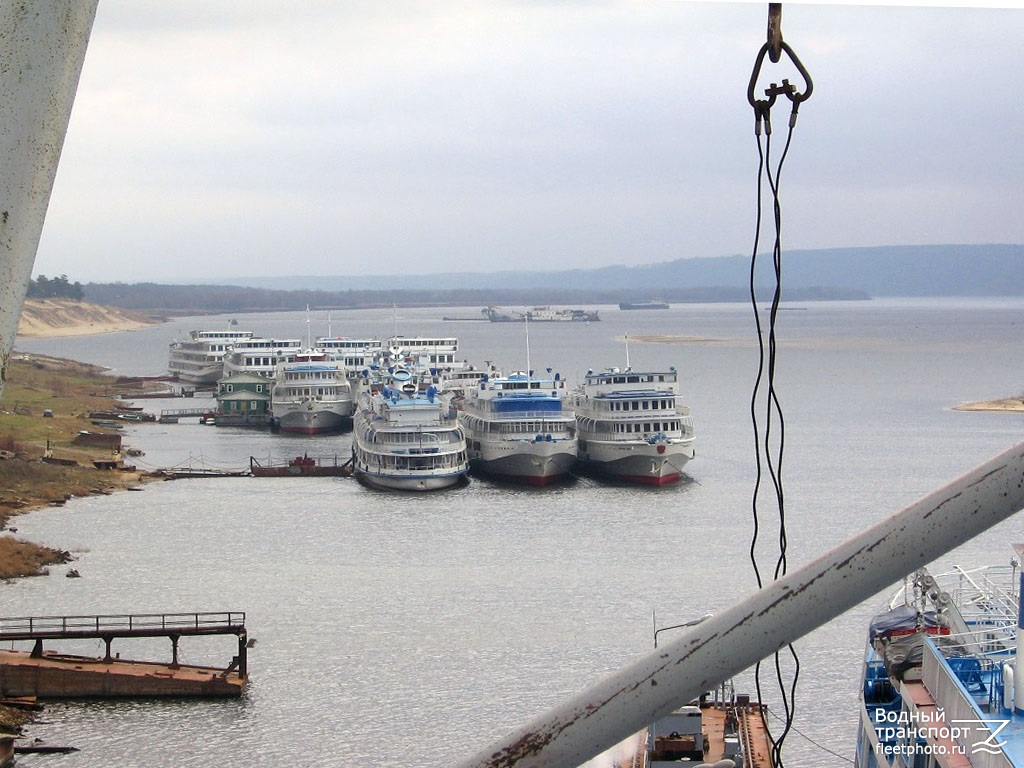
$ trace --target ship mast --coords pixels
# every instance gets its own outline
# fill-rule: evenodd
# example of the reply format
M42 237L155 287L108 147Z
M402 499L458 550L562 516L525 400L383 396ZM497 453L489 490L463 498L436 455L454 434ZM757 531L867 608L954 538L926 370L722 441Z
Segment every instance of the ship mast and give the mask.
M530 355L529 332L529 313L524 315L525 327L526 355L526 371L528 377L532 377L532 373Z

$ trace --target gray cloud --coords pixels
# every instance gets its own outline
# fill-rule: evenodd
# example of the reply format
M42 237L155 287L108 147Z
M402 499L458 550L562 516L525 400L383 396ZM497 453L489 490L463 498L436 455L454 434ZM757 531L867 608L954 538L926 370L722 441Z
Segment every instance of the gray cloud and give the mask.
M454 2L429 3L305 2L277 6L240 2L152 4L103 0L99 9L35 271L79 280L187 280L231 275L336 274L576 267L746 253L752 240L757 154L745 86L765 29L765 4L612 1L560 3ZM814 76L815 92L802 110L784 173L785 245L793 248L941 242L1024 242L1018 207L1024 173L1018 142L1024 110L1019 96L1024 12L1018 9L911 8L785 4L784 35ZM786 106L776 107L774 149L782 149ZM797 78L790 67L766 64L765 79Z

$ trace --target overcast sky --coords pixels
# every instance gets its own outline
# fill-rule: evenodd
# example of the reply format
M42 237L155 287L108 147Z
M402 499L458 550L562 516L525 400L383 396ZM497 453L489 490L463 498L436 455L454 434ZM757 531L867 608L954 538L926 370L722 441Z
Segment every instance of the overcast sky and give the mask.
M746 86L766 29L766 3L484 0L413 2L306 0L287 2L101 0L33 273L80 281L185 282L235 275L347 275L574 268L750 253L753 236L758 156ZM814 78L814 95L803 105L782 177L783 247L792 249L930 243L1024 243L1024 9L785 4L782 34ZM766 62L758 89L785 77L802 82L791 66ZM775 155L782 147L788 104L773 110Z

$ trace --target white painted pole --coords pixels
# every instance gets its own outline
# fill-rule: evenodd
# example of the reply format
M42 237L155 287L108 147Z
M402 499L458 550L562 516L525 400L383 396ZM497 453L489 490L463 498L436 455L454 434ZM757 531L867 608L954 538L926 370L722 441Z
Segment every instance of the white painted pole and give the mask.
M670 644L657 649L460 763L455 768L573 768L721 683L959 545L1024 508L1024 443L1020 443L946 486L731 607L689 629Z
M0 0L0 397L7 377L7 368L46 213L78 83L98 0Z

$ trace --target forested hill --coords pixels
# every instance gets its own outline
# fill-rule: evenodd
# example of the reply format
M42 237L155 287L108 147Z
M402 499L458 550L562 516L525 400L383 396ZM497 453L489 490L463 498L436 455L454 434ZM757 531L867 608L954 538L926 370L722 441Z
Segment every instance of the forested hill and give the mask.
M631 267L613 266L590 270L367 276L286 276L270 278L224 278L215 285L105 284L85 284L85 300L129 308L207 311L224 311L289 309L401 304L450 305L604 303L657 296L671 302L741 301L748 300L749 256L682 259ZM797 301L903 296L1024 296L1024 245L939 245L935 246L895 246L783 252L783 298ZM774 283L770 256L758 257L757 283L762 291Z

